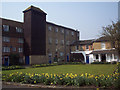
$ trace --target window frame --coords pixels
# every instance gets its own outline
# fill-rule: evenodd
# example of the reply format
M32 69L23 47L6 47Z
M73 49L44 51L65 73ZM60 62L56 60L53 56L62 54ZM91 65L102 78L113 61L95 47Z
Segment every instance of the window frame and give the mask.
M16 32L18 33L22 33L23 31L23 29L19 27L16 27Z
M5 42L10 42L10 37L3 36L2 41Z
M9 32L9 25L3 25L3 31L8 32Z
M106 46L105 42L102 42L101 45L101 49L106 49Z
M24 43L24 39L22 38L18 38L18 43Z
M21 47L19 47L18 50L19 53L22 53L23 52L23 48Z

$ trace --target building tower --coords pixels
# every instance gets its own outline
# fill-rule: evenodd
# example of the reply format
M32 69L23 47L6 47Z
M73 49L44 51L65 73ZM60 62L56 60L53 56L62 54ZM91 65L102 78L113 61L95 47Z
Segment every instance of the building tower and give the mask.
M35 56L39 56L43 55L42 56L46 55L46 16L47 14L45 12L38 8L33 6L28 7L27 9L23 11L24 15L24 37L25 41L24 46L25 64L31 64L31 62L34 63L34 59L31 59Z

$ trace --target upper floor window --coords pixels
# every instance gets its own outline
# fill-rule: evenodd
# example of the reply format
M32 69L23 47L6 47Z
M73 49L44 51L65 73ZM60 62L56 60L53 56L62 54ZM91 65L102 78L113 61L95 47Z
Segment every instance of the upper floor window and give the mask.
M67 29L66 34L69 35L69 31Z
M74 32L72 30L71 35L74 36Z
M61 44L64 45L64 40L61 40Z
M58 44L58 39L56 39L55 44Z
M4 42L10 42L10 38L8 37L4 37L2 38Z
M4 52L10 52L10 47L3 47L2 50Z
M50 26L48 26L48 30L51 31L52 31L52 27Z
M89 48L89 45L86 45L86 50L90 49Z
M63 56L65 54L62 52L60 52L60 56Z
M81 50L83 50L83 46L81 44L80 49Z
M18 48L18 52L23 52L23 48Z
M101 49L105 49L105 43L101 43Z
M61 29L61 33L64 33L64 29Z
M79 37L79 33L77 33L77 37Z
M92 50L93 49L91 44L90 49Z
M18 38L18 43L24 43L24 42L23 38Z
M9 25L3 25L3 30L7 32L9 31Z
M77 44L76 49L77 50L79 50L79 46Z
M53 43L52 42L52 38L49 38L49 44Z
M12 51L16 51L16 47L14 47L13 46Z
M23 31L21 28L17 27L16 28L16 32L18 32L22 33Z
M70 41L68 41L67 40L66 45L69 45L70 43Z
M2 25L0 25L0 32L2 29Z
M56 26L55 31L56 32L58 32L58 28Z

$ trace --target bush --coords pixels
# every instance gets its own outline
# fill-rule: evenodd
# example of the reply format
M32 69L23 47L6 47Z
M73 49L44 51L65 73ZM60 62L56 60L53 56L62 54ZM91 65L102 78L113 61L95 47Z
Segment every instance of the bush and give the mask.
M19 58L20 58L19 54L11 54L9 55L10 59L10 65L19 65Z
M111 64L111 63L112 62L93 62L90 64ZM112 63L113 64L114 64L116 63Z
M32 68L43 67L53 66L60 65L67 65L68 64L72 65L76 64L74 65L79 64L84 64L80 62L64 62L66 63L62 62L57 62L59 63L46 64L41 64L37 65L36 63L36 65L32 65Z
M21 69L25 69L25 67L21 66L2 66L2 70L10 70Z
M104 64L104 62L93 62L90 64Z

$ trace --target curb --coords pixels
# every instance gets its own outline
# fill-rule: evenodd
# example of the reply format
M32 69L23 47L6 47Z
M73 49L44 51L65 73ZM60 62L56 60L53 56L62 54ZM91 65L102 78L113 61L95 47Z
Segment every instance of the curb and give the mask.
M23 84L12 82L7 82L3 81L2 83L7 85L11 85L22 86L27 86L29 89L29 87L36 88L45 88L58 89L89 89L96 90L97 88L97 90L101 89L105 89L103 88L92 86L83 86L79 87L75 86L77 87L73 86L64 86L66 85L62 86L63 85L59 86L55 86L45 85L41 84L43 85L37 84L38 85L30 84ZM115 88L104 88L107 90L113 90Z

